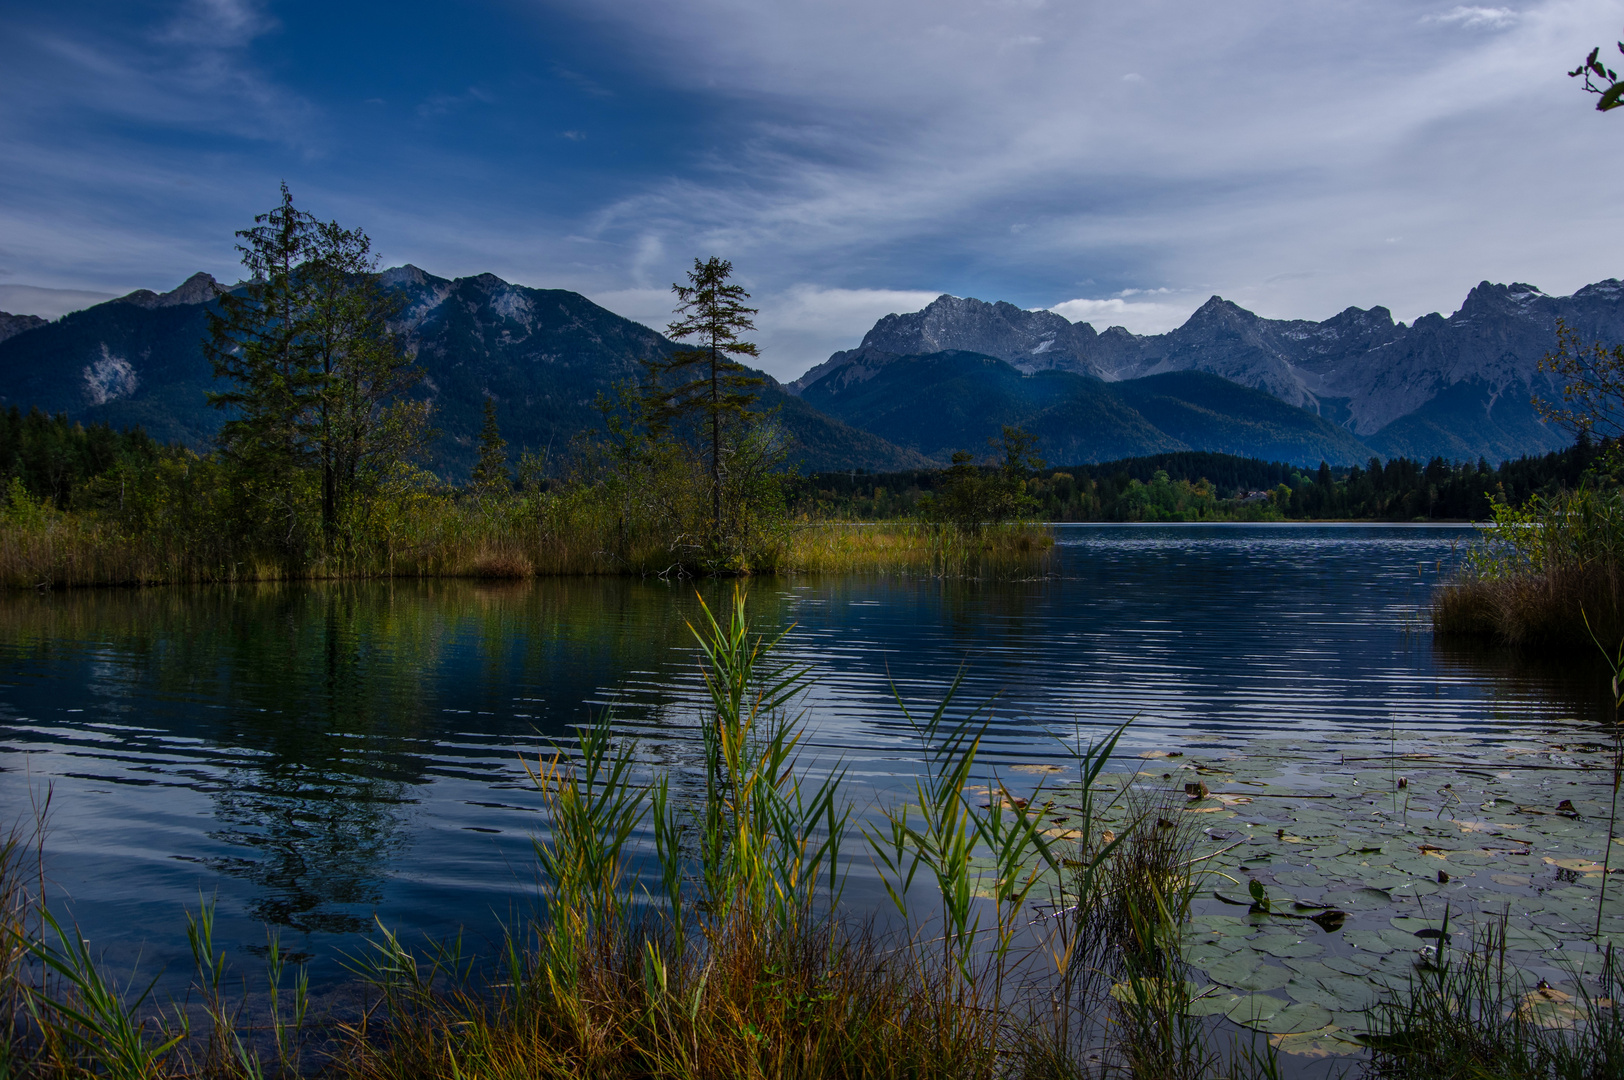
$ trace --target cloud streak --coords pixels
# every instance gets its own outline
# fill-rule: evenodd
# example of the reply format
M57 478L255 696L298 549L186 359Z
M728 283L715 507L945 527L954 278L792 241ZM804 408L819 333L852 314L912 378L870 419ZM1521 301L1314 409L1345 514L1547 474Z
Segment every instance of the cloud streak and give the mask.
M1349 305L1387 304L1401 319L1452 308L1479 279L1528 280L1554 292L1618 274L1624 215L1598 177L1624 168L1624 141L1563 74L1617 22L1610 0L1538 0L1515 7L1376 0L1364 5L1152 0L1131 6L964 0L829 0L792 6L690 1L501 0L490 8L409 5L388 20L233 0L197 0L150 26L122 7L100 20L68 19L32 0L0 18L0 268L15 282L90 288L170 287L192 269L231 274L231 234L287 180L317 212L368 227L385 256L445 275L491 271L528 284L573 288L658 327L669 317L666 289L698 255L729 257L760 304L765 366L785 379L858 340L876 317L951 292L1155 332L1217 293L1271 316L1323 318Z

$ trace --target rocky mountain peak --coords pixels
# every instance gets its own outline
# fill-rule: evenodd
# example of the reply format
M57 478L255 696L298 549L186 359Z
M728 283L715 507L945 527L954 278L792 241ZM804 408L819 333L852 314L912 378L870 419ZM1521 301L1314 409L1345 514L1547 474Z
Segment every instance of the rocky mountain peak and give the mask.
M1532 307L1537 301L1547 299L1546 295L1537 287L1526 283L1499 284L1483 281L1469 292L1454 318L1462 320L1471 320L1481 316L1497 317L1501 316L1526 317L1532 313Z
M47 325L49 320L33 315L15 315L0 311L0 341L4 341L19 334L35 328Z
M1027 373L1059 367L1095 373L1084 356L1097 334L1087 323L1074 324L1051 310L1026 310L1004 301L989 303L976 299L943 294L919 312L882 317L864 337L859 351L871 360L878 352L898 356L926 355L948 350L968 351L998 357Z
M213 300L221 290L213 276L198 271L174 289L164 293L156 293L151 290L141 289L116 299L111 303L125 303L148 309L153 309L192 304L206 303Z
M386 269L381 272L378 279L381 285L388 287L410 286L425 287L438 280L416 266L410 263Z

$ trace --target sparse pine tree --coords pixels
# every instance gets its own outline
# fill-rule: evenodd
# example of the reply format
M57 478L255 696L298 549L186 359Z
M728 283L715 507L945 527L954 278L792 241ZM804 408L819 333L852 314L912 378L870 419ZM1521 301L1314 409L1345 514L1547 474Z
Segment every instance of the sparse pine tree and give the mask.
M757 346L738 335L755 328L751 317L758 311L743 305L750 295L739 285L729 283L733 264L714 256L704 263L696 258L686 285L674 284L679 318L667 326L672 339L697 338L697 348L681 351L665 359L648 362L653 385L646 390L646 421L652 434L662 435L677 421L696 421L708 437L713 531L720 532L722 525L724 426L731 421L745 421L758 396L751 388L764 383L733 357L758 355Z
M483 494L494 493L505 490L511 485L507 469L506 440L502 438L499 430L494 399L487 396L485 400L478 459L472 473L471 486L475 491Z

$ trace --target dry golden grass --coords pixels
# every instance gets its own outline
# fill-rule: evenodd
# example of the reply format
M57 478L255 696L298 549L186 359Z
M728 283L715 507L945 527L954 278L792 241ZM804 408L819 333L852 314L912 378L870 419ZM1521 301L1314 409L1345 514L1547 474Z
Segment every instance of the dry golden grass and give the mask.
M808 522L793 528L781 565L784 571L838 574L865 573L900 573L960 576L1030 577L1042 572L1045 560L1053 546L1053 534L1044 527L1025 524L991 527L976 536L967 536L949 527L915 522L879 523L838 523Z

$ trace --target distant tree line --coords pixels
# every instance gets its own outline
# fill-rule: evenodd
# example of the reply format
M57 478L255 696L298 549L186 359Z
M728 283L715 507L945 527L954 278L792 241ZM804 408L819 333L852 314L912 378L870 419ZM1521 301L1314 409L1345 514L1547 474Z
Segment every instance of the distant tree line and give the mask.
M1565 451L1507 461L1495 467L1482 458L1476 464L1372 458L1365 466L1320 466L1314 469L1208 452L1176 452L1053 469L1026 469L1021 497L1028 515L1056 522L1123 521L1342 519L1379 520L1487 520L1495 502L1521 505L1533 496L1575 489L1601 464L1611 444L1583 438ZM953 469L876 473L855 470L789 479L788 496L792 512L800 515L879 519L933 515L967 464L959 461ZM989 478L1009 476L1013 465L1008 460L978 468Z

